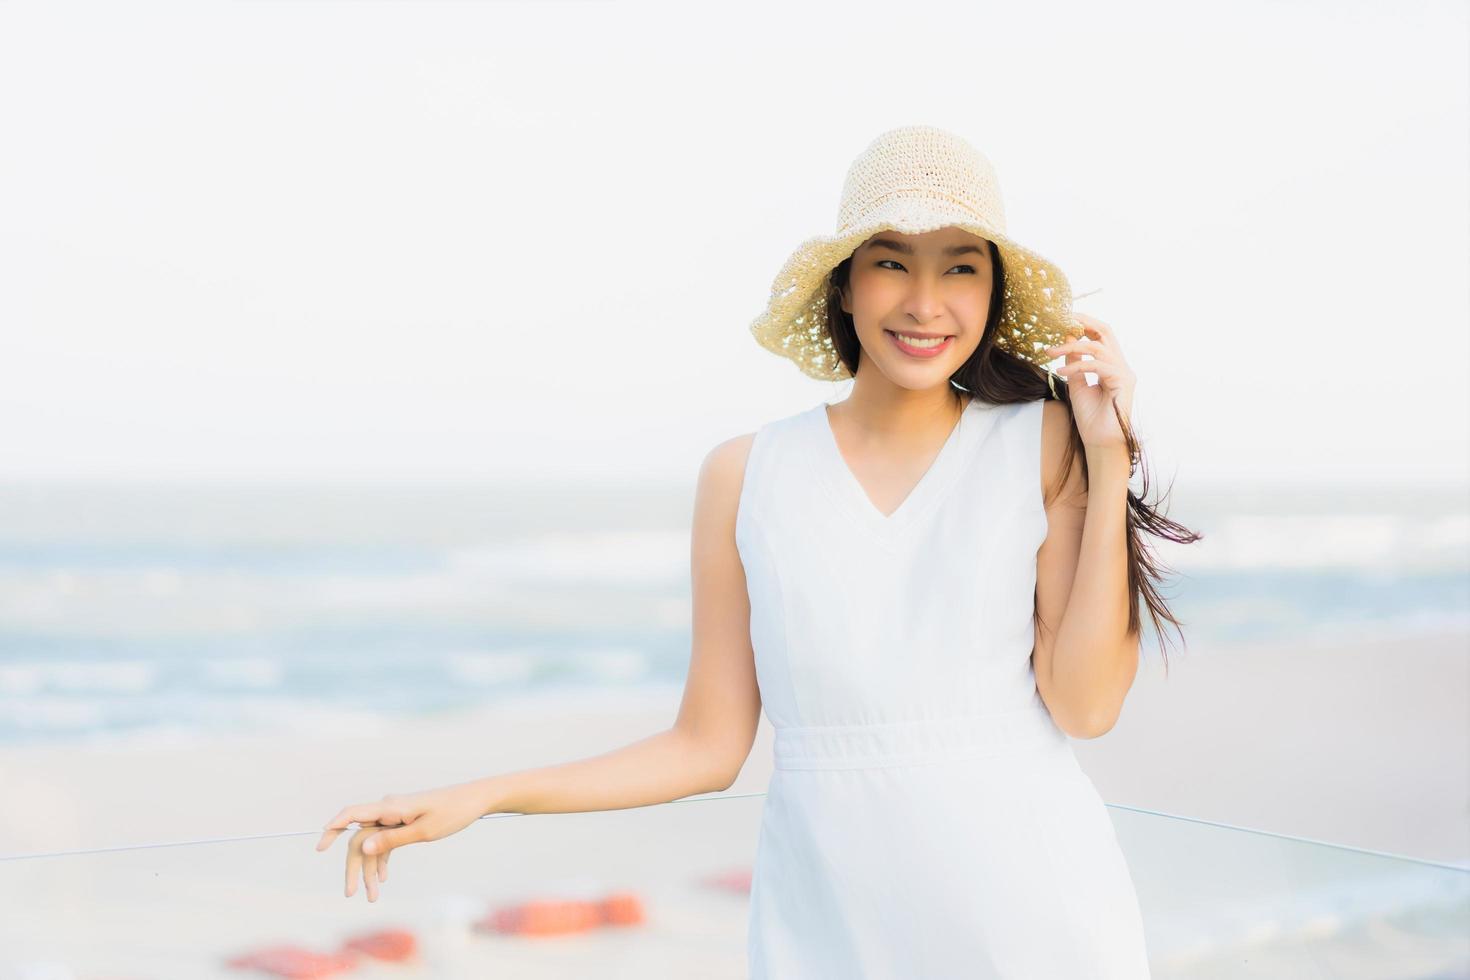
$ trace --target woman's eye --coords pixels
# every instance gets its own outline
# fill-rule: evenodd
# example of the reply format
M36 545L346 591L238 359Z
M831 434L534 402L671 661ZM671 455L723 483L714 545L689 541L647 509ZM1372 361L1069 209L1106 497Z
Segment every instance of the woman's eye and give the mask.
M886 267L885 264L891 264L901 269L903 267L894 260L879 260L876 264L880 267ZM954 266L954 268L967 270L972 274L976 272L975 267L965 264Z

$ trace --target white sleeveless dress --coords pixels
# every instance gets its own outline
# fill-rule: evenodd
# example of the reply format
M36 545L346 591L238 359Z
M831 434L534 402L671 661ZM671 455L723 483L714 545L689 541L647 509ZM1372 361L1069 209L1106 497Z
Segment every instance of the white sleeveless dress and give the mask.
M943 980L973 978L1140 980L1150 975L1135 889L1103 803L1038 694L1031 662L1036 553L1048 529L1040 490L1042 401L996 406L972 400L933 463L899 508L886 518L871 502L839 451L824 403L759 428L746 465L735 530L751 603L750 629L764 710L774 726L774 770L764 803L750 896L747 966L752 980Z

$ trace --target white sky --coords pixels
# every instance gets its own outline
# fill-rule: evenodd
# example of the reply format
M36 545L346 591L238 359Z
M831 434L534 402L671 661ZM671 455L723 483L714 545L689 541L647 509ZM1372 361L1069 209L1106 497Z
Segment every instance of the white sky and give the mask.
M690 479L714 443L846 391L808 379L748 336L782 260L806 236L831 233L845 168L875 134L898 124L925 123L955 130L993 159L1001 180L1012 235L1062 265L1077 292L1104 287L1078 307L1113 324L1140 381L1134 415L1158 478L1470 478L1470 152L1470 30L1465 3L1003 4L654 4L607 2L281 2L79 4L0 3L0 475L429 477L534 473Z

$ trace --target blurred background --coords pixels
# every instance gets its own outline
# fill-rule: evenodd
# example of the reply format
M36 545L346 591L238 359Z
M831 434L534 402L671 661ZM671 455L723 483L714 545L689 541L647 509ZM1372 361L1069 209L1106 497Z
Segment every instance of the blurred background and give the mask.
M1254 3L1214 11L1160 3L686 5L568 0L460 2L9 3L0 4L0 415L0 852L11 857L273 833L291 834L315 902L343 905L340 854L310 855L315 829L347 804L611 750L672 723L690 654L689 525L697 469L714 444L844 393L757 347L748 331L784 258L806 237L831 233L846 166L879 131L916 122L952 129L991 158L1002 182L1009 232L1066 269L1081 310L1111 323L1139 380L1134 410L1155 500L1204 540L1157 550L1187 645L1146 632L1139 678L1114 731L1074 747L1108 803L1470 868L1470 407L1460 375L1470 353L1470 79L1464 4ZM717 835L737 863L754 848L758 798ZM16 976L68 976L64 950L76 933L13 967ZM731 794L764 792L769 729L762 736ZM720 948L740 963L739 908ZM118 873L135 881L157 854Z

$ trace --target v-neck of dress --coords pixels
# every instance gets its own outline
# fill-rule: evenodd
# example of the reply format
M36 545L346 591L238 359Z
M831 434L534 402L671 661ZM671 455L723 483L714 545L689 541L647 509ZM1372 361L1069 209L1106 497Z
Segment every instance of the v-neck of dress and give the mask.
M960 446L978 411L976 399L972 397L927 468L896 509L886 515L880 511L843 457L827 412L828 402L820 402L812 411L812 422L816 432L818 448L810 457L817 470L818 481L825 486L836 504L881 536L888 536L907 526L935 506L953 480L961 455Z

